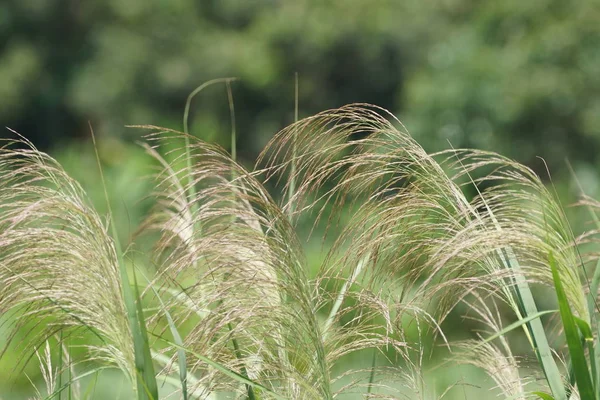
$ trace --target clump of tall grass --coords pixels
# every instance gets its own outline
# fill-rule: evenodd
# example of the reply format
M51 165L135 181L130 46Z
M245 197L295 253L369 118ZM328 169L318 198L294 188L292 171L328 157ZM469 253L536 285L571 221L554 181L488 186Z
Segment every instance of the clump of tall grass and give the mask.
M25 141L26 149L15 150L9 142L0 152L0 313L16 313L15 332L35 326L26 337L30 356L41 344L58 342L60 369L54 372L50 350L45 357L48 397L57 398L86 372L84 361L120 369L128 376L139 399L158 398L158 381L174 386L180 398L331 399L358 392L367 398L426 398L427 386L423 373L429 331L451 350L450 361L475 365L487 371L505 398L599 399L596 296L600 274L587 284L581 253L559 201L531 169L495 153L457 149L427 154L392 115L374 106L357 103L300 120L278 133L263 151L253 171L246 170L229 152L184 133L150 126L143 145L156 162L155 206L138 233L159 233L155 254L156 271L150 274L129 265L108 220L103 220L93 209L79 185L68 177L57 162ZM315 276L311 278L295 226L299 220L309 218L325 227L336 239ZM488 333L475 333L472 340L449 344L439 326L458 304L466 304ZM523 369L506 335L515 328L523 331L543 377L541 381ZM539 310L531 286L548 286L556 295L559 310ZM540 317L551 313L567 344L566 349L551 348L550 328ZM89 340L85 354L74 360L67 338L80 335ZM343 361L353 353L366 357L365 367L353 372ZM273 198L265 187L273 181L284 191L280 201ZM515 322L505 325L501 310L510 310ZM416 337L407 332L407 319L419 328ZM352 216L350 223L339 227L343 212Z
M121 254L117 251L114 239L108 234L106 222L93 209L80 185L68 176L55 160L38 150L29 142L23 140L17 143L8 141L0 150L0 282L0 314L16 313L15 331L22 327L28 330L25 343L19 345L27 349L34 349L53 337L71 338L81 335L88 337L88 359L117 366L132 379L136 379L134 347L124 294L123 277L120 273ZM25 144L26 148L17 150L11 146Z

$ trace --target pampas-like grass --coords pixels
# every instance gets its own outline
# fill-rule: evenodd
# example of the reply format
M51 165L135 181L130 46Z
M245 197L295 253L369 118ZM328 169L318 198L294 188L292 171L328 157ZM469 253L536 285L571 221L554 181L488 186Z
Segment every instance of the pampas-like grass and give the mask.
M424 377L428 331L453 351L450 359L485 369L495 381L497 392L514 399L545 395L564 400L579 388L568 383L573 374L561 366L556 349L552 349L530 286L564 287L565 300L582 328L596 329L596 307L585 292L578 249L564 212L554 195L529 168L494 153L455 149L428 155L389 112L370 105L356 104L320 113L289 126L274 137L259 158L254 171L247 171L222 149L182 133L150 126L143 145L157 163L155 206L138 233L159 232L155 258L158 272L142 282L146 301L157 298L144 313L159 377L177 387L182 398L214 398L215 394L252 399L332 399L357 392L368 398L425 398L427 382ZM55 161L28 144L27 150L12 150L9 144L0 151L0 313L19 312L16 331L31 323L42 328L30 330L27 344L32 351L59 332L92 338L85 359L123 369L141 397L140 371L121 279L118 253L105 223L91 207L79 185L67 176ZM316 227L323 222L336 241L312 280L294 226L301 218L313 218ZM499 308L511 310L518 329L525 333L544 379L542 385L523 373L507 339ZM459 343L449 343L440 327L451 311L464 302L489 332ZM353 370L342 363L351 354L368 354L364 367ZM272 198L264 185L271 180L282 187L282 205ZM349 225L338 227L342 210L353 215ZM586 360L593 374L595 337ZM417 338L406 331L408 319L419 328ZM559 275L551 273L550 256Z
M113 239L108 235L106 224L91 206L80 185L68 176L53 158L37 150L30 142L6 143L0 151L0 316L13 311L18 313L15 328L28 327L29 333L27 343L19 345L31 351L59 332L65 337L84 335L88 340L88 359L114 364L135 380L133 347L123 299L116 252ZM26 149L13 149L11 145L27 145Z

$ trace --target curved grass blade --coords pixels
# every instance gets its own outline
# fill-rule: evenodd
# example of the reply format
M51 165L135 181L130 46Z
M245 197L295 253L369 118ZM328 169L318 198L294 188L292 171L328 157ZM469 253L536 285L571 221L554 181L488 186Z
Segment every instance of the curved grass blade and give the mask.
M589 369L580 338L576 322L569 305L553 254L550 251L549 258L549 262L551 269L559 305L560 313L572 363L576 383L579 390L581 400L594 400L594 388L590 376ZM587 329L591 333L591 330Z
M529 315L525 318L519 320L505 327L505 328L491 336L482 341L482 345L491 341L501 336L502 336L511 331L528 323L533 320L539 318L544 315L558 312L560 310L548 310L542 311L536 313L532 315Z
M187 349L157 335L154 335L159 339L168 344L177 348L187 351L194 356L205 363L227 376L237 381L253 388L258 389L278 400L287 400L287 398L274 392L268 388L260 384L253 381L247 377L240 374L202 355Z
M86 377L97 373L103 370L113 368L111 367L105 366L103 367L99 367L81 374L71 379L58 388L51 394L43 400L52 400L56 398L65 390L71 387L71 385L81 379Z
M189 125L188 127L189 113L192 99L199 93L206 88L214 84L221 83L229 83L237 78L219 78L208 81L199 86L193 91L189 95L186 102L183 119L183 129L184 133L189 135ZM193 184L192 174L191 173L192 171L189 136L185 136L185 146L187 169L189 176L189 195L192 200L195 196L195 188ZM196 208L193 204L191 208Z
M587 343L590 360L595 360L595 356L594 341L590 326L586 321L580 318L573 316L576 323L582 335L581 338L582 345ZM575 375L572 360L568 360L568 375L569 385L567 388L567 395L569 399L571 395L571 388L575 386ZM594 362L591 363L592 374L592 378L595 379L596 375L596 366ZM594 380L593 383L595 388L598 381Z
M534 350L552 393L559 400L567 400L568 398L559 369L553 357L551 349L543 326L539 318L532 318L524 327L525 332ZM497 250L497 254L505 268L515 271L514 284L518 308L516 311L519 319L525 319L538 313L538 309L529 285L522 273L522 268L512 248L509 247ZM469 172L467 175L478 193L481 197L484 205L496 229L501 231L502 229L490 207ZM467 203L466 206L472 210L473 215L478 216L477 212Z
M537 396L543 400L556 400L551 395L544 392L537 391L532 393Z

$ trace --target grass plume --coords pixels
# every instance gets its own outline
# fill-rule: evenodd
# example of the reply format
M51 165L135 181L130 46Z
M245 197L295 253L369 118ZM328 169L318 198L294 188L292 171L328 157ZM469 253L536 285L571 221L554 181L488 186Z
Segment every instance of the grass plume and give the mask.
M450 360L479 367L493 378L496 393L515 400L535 396L566 400L570 392L586 400L598 394L596 318L596 293L589 296L581 260L595 258L579 245L593 243L595 230L575 238L561 204L530 168L492 152L457 149L428 154L390 113L372 105L354 104L299 120L277 134L265 148L252 171L236 160L234 111L229 79L226 83L232 120L232 153L188 135L189 100L182 133L149 125L142 145L156 163L154 206L137 233L158 235L154 248L155 274L131 287L117 238L108 234L108 224L94 211L80 186L66 175L58 163L23 140L5 144L0 156L0 313L21 310L14 329L23 329L31 321L43 329L30 329L27 341L34 350L56 334L91 338L84 360L119 367L136 385L140 371L147 374L142 382L155 382L154 362L163 367L157 374L179 389L183 398L214 398L218 395L262 399L332 399L356 392L368 398L426 398L429 388L424 371L429 354L440 343L450 349ZM295 230L296 222L311 218L316 233L322 226L334 242L314 277L310 274L302 243ZM451 343L440 327L458 306L467 305L469 318L484 330L463 341ZM524 372L507 336L514 329L522 329L544 379L540 382ZM547 322L541 317L555 312L539 308L537 292L555 293L562 318ZM552 328L565 329L567 348L552 348ZM347 368L344 363L351 355L368 355L364 368ZM282 195L273 197L265 187L275 183ZM563 358L571 363L574 375L560 365ZM153 397L154 388L138 387Z

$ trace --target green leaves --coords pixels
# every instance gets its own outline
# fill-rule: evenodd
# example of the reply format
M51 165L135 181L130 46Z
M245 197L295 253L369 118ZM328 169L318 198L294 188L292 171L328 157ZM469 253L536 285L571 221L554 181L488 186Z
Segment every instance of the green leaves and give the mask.
M577 325L583 328L584 337L587 340L592 337L590 329L586 322L580 319L576 319L572 314L556 263L552 252L549 253L549 262L552 272L556 294L558 299L560 313L570 355L576 383L582 400L594 400L595 396L588 364L581 341Z
M567 397L562 377L553 358L552 351L548 343L547 337L543 326L539 318L532 318L526 325L532 341L537 357L546 377L547 381L556 400L566 400ZM518 294L517 298L524 313L524 317L527 318L539 314L529 285L525 280L521 273L521 267L510 250L505 253L509 264L517 273L515 278L517 283L516 288Z
M536 395L543 400L556 400L551 395L544 392L536 391L532 393Z
M591 282L588 281L589 287L587 298L588 311L590 315L590 323L591 325L590 332L585 331L584 336L588 344L591 363L592 377L596 390L596 397L600 399L600 352L595 351L593 339L591 331L595 330L598 338L600 338L600 324L598 324L598 319L597 312L599 311L597 301L598 290L600 285L600 259L597 260L595 268ZM600 229L600 220L585 193L583 187L569 161L567 160L567 166L571 173L572 177L579 189L582 199L588 199L584 203L590 215L591 220L593 221L597 229ZM586 338L592 337L591 341Z

